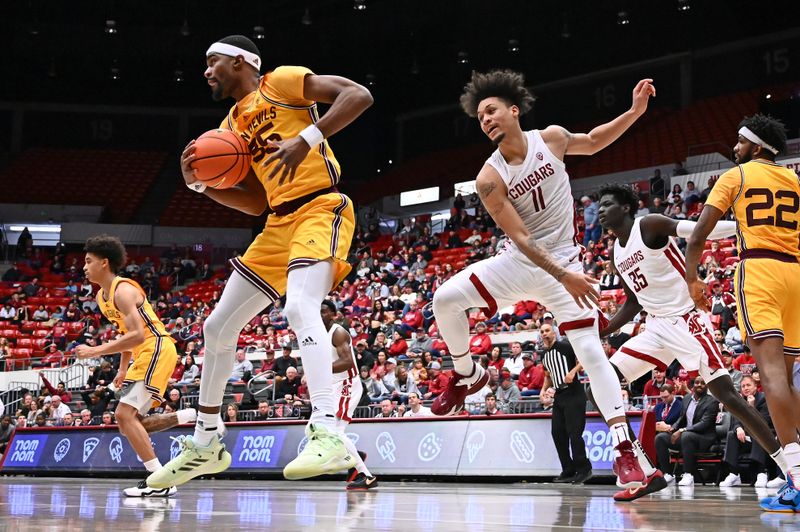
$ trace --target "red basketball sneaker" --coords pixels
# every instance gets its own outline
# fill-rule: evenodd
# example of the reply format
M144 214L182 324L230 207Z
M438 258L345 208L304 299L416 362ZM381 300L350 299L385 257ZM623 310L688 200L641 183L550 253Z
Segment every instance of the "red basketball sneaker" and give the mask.
M663 473L659 470L657 470L647 478L644 486L639 488L628 488L615 493L613 497L615 501L624 502L629 502L658 491L667 487L668 483L664 478Z
M634 452L632 443L628 440L622 441L615 449L620 452L620 456L616 457L613 466L613 471L617 477L617 486L621 488L641 488L646 484L647 478L640 466Z
M480 390L489 382L489 376L482 366L473 363L473 372L468 376L464 376L453 371L450 377L447 388L434 401L430 409L434 415L443 416L455 415L464 409L464 402L467 396Z

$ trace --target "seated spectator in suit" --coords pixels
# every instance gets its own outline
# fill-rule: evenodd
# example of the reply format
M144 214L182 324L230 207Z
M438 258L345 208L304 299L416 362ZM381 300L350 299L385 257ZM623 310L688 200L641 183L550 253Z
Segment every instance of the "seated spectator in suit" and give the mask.
M767 461L767 452L752 438L747 433L742 424L737 418L733 417L730 429L727 436L724 460L730 471L729 475L719 484L723 487L741 486L741 473L749 468L751 472L756 474L755 488L766 488L769 480L766 467ZM741 394L747 401L749 406L756 409L772 429L772 421L763 392L759 392L755 379L751 376L744 376L741 382ZM742 467L739 463L740 456L749 453L749 461L747 467Z
M669 431L657 434L655 444L659 468L663 471L670 471L669 449L680 450L684 463L684 473L679 484L681 486L694 486L694 476L697 471L697 452L707 451L716 441L716 418L719 408L717 400L708 394L706 384L703 378L698 376L694 381L692 394L687 394L683 401L681 415L678 420L671 426ZM665 474L665 479L669 482L673 481L674 476Z
M660 390L660 400L656 405L654 411L656 423L655 427L657 432L669 432L673 424L679 419L682 409L682 398L675 395L675 390L673 384L665 383Z

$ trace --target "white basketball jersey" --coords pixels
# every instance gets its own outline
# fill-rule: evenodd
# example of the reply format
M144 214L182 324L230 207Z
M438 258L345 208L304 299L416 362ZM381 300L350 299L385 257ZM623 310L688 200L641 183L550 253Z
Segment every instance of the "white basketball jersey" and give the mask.
M692 310L695 306L689 294L685 279L685 260L673 238L669 237L667 245L659 249L651 249L646 246L641 236L640 223L643 218L636 218L626 245L622 246L619 239L616 240L614 250L614 261L621 278L636 296L643 309L650 314L660 317L671 316L681 316Z
M358 374L357 365L357 360L354 352L353 351L352 340L350 346L350 351L353 363L352 368L346 372L337 373L333 375L333 381L338 382L343 381L349 378L354 377ZM332 362L338 360L338 355L335 347L333 344L333 336L336 330L340 329L349 335L349 334L344 328L339 325L334 323L328 332L329 334L329 344L332 350Z
M520 216L529 232L539 244L552 249L578 244L576 216L569 178L564 163L550 151L538 130L524 132L528 143L527 156L521 165L508 165L498 148L485 162L497 170L507 186L509 199Z

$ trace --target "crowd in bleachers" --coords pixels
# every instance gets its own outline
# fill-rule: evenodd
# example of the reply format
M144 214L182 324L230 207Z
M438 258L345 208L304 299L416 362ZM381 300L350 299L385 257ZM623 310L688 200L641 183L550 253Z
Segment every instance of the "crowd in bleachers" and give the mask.
M370 223L358 227L350 257L354 272L329 296L339 310L335 320L351 332L365 392L357 417L388 417L429 414L425 406L443 390L451 363L447 346L440 337L429 304L438 287L467 265L500 252L509 243L480 205L469 210L458 196L444 231L433 235L429 217L401 220L391 234ZM4 274L0 292L0 362L6 370L65 367L72 362L70 351L79 343L93 344L109 340L116 334L96 310L92 286L83 279L81 252L68 253L61 245L50 253L29 246L19 250L15 265ZM171 411L195 404L203 360L203 322L218 301L228 273L224 267L216 271L173 246L158 257L131 257L122 274L139 280L177 344L179 357L162 410ZM471 355L490 372L490 385L468 399L468 414L486 414L548 411L552 406L553 390L542 390L541 340L536 331L542 323L553 323L553 315L535 301L522 301L491 316L476 308L469 313ZM226 392L225 421L305 416L309 411L309 397L297 352L297 343L279 302L251 320L241 333L237 347L237 361ZM14 407L13 425L113 424L114 393L107 387L114 377L118 357L110 357L93 367L88 381L71 390L63 384L56 388L46 381ZM737 258L733 241L710 242L702 261L702 275L709 283L716 340L737 386L748 376L758 391L759 373L736 327L732 277ZM617 272L607 258L614 236L595 229L596 198L586 197L576 204L576 222L585 239L584 271L597 277L602 288L601 309L611 317L625 298ZM693 392L693 376L676 364L636 382L623 383L630 409L651 409L664 402L666 391L679 397ZM672 197L641 193L640 215L659 211L676 218L696 217L707 191L690 190L673 190ZM619 330L602 341L609 356L631 336ZM526 342L494 342L497 333L527 331ZM632 335L647 324L643 313L635 319Z

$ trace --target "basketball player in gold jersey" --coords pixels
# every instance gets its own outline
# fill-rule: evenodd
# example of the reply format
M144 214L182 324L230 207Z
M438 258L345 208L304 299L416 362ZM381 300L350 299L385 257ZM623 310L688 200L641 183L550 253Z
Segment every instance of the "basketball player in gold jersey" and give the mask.
M96 299L101 312L121 334L117 339L94 347L79 345L74 352L78 359L94 358L122 352L120 366L113 385L122 390L122 396L115 412L120 431L127 439L149 472L157 470L161 465L153 450L148 434L196 420L196 412L192 409L181 410L175 413L145 416L151 409L164 401L163 396L177 359L174 343L148 301L142 288L133 280L117 276L117 272L127 263L125 249L117 237L102 235L87 239L84 272L88 280L100 286ZM149 488L143 479L138 486L125 489L124 494L131 497L147 497L168 496L177 492L174 486L157 489Z
M737 243L741 260L737 267L735 281L739 327L756 360L770 413L788 465L787 482L778 495L761 501L761 508L767 511L784 512L800 511L800 446L797 441L800 423L800 393L792 387L792 369L794 357L800 354L800 202L800 180L794 172L775 162L776 155L786 151L786 132L782 123L768 116L757 114L742 120L734 150L736 166L722 174L710 193L696 226L688 242L686 257L686 278L692 298L699 308L708 309L709 305L705 295L705 285L697 278L697 269L706 238L723 214L731 208L737 224Z
M183 176L188 187L226 206L256 216L271 210L265 228L243 255L231 261L234 270L214 311L204 323L205 355L200 387L198 420L193 436L183 438L181 454L148 478L148 485L155 488L181 484L196 476L218 468L225 451L215 434L225 387L232 370L237 339L244 324L285 294L287 320L297 336L312 405L312 415L305 432L309 440L302 453L283 469L286 479L300 479L348 469L355 463L336 429L336 410L328 335L318 311L324 298L350 271L346 259L354 231L354 209L350 199L336 190L341 169L326 139L351 123L372 104L372 95L363 87L341 76L317 75L305 67L281 66L260 76L261 58L255 44L244 36L228 36L211 45L206 53L206 76L215 100L231 98L236 102L220 126L238 133L248 145L252 156L252 170L238 186L224 190L207 189L194 177L192 166L195 151L193 141L188 144L181 158ZM332 105L323 117L318 116L317 101Z

